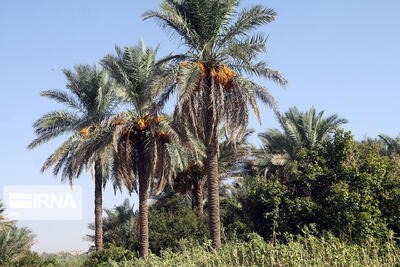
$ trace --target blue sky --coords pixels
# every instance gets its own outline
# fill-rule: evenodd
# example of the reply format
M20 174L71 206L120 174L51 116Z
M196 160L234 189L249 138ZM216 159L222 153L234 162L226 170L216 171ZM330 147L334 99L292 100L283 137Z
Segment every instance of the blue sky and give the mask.
M283 89L268 81L256 80L268 88L279 102L282 112L295 105L302 110L315 106L319 110L325 110L327 114L336 113L350 121L344 128L353 132L356 138L374 137L381 132L393 136L400 132L398 110L400 75L398 75L400 58L400 17L398 13L400 2L396 0L345 0L329 1L309 0L305 1L255 0L242 1L242 6L261 4L274 8L278 13L277 21L259 30L269 35L268 54L261 56L270 63L270 67L281 71L289 81L289 88ZM155 46L160 43L160 55L179 50L180 43L161 30L154 21L141 21L141 14L148 9L156 9L160 1L133 1L123 0L115 1L95 0L87 1L71 0L67 1L39 0L32 1L6 0L0 3L0 92L1 96L0 115L0 147L3 152L0 156L0 187L11 185L59 185L60 181L49 173L41 174L39 170L44 160L56 147L62 139L58 139L29 152L26 147L33 137L32 122L45 113L60 108L57 104L39 96L40 90L56 88L65 89L65 80L61 68L72 68L74 64L92 64L98 62L106 53L113 53L115 45L135 45L141 37L148 45ZM38 237L34 250L50 252L88 248L89 243L82 241L82 237L88 233L87 224L93 221L93 202L94 186L89 173L85 174L75 183L83 187L84 215L81 221L22 221L18 224L30 227ZM255 119L251 116L250 127L259 130L278 126L270 109L262 108L263 125L260 127ZM104 207L111 208L127 197L126 193L114 195L111 188L107 187L104 197ZM131 198L136 204L137 198L134 194ZM257 144L257 139L254 134L252 141Z

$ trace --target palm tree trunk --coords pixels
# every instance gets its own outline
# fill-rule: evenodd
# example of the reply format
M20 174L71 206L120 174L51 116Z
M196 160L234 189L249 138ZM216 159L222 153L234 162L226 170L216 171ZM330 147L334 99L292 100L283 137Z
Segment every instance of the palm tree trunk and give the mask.
M95 206L95 247L96 249L100 249L103 248L103 228L102 207L102 193L103 179L102 174L101 163L97 160L95 163L95 198L94 202Z
M148 202L147 204L148 198L148 180L145 174L145 157L143 152L145 147L142 145L139 149L139 160L138 164L139 186L139 214L140 236L140 257L147 257L149 248L149 239L148 218Z
M206 111L206 120L204 124L206 137L206 155L207 157L206 164L208 188L208 207L209 221L210 235L213 248L218 249L221 247L220 227L220 217L219 194L219 183L218 160L218 123L214 121L214 105L211 98L211 78L208 81L208 89L206 95L205 103L207 108Z
M195 206L197 210L199 217L203 217L204 213L203 206L203 200L204 190L203 185L201 179L199 179L195 182L194 186L194 190Z
M221 247L220 226L220 217L219 194L219 183L218 164L218 160L217 149L215 144L219 144L214 140L207 148L207 165L208 187L208 210L209 218L210 236L212 240L212 245L215 249L219 249Z

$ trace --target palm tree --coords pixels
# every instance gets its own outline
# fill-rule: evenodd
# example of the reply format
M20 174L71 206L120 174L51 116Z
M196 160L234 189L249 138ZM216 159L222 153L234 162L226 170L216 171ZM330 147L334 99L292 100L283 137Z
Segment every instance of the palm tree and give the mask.
M1 232L14 229L14 222L12 221L7 220L3 214L4 214L5 210L5 208L2 202L0 202L0 232Z
M204 200L204 186L207 179L207 171L205 167L205 158L201 157L196 162L194 157L189 155L182 155L188 157L184 162L190 162L183 171L179 172L174 182L175 192L182 193L192 192L192 208L197 210L199 216L202 217L204 214L203 204ZM247 139L254 131L249 129L241 141L235 144L230 143L226 140L222 141L219 145L218 167L220 176L219 181L221 185L228 177L237 176L239 169L246 157L250 155L251 147ZM220 137L221 141L223 138L221 135Z
M137 234L137 215L135 214L133 204L130 204L129 200L125 199L121 205L116 206L112 209L104 209L105 216L103 219L103 224L104 244L114 244L126 248L130 248L132 249L135 238L132 237ZM95 230L95 224L90 223L88 226L90 230ZM87 239L93 241L95 240L95 236L91 235L87 235Z
M11 265L12 262L24 256L29 250L34 243L34 236L30 230L26 228L17 228L14 221L10 221L5 218L3 214L5 210L4 206L2 202L0 202L0 265L2 266Z
M61 180L64 181L68 179L71 185L74 177L78 177L81 173L85 165L88 166L88 162L80 161L76 156L76 150L82 140L91 136L98 126L113 115L117 104L115 93L115 84L110 78L106 71L87 65L78 65L74 67L75 71L63 70L68 82L66 86L69 92L65 92L58 90L49 90L41 92L41 96L47 97L67 106L70 110L62 110L50 112L36 121L33 126L37 137L29 144L28 148L32 149L48 141L66 133L71 134L45 162L41 170L43 172L53 166L53 173L56 177L62 169ZM102 248L103 244L102 237L102 188L105 182L107 175L107 151L103 150L92 155L94 159L95 201L95 210L96 236L95 243L96 249Z
M269 91L244 76L258 76L270 79L282 85L286 85L286 81L279 72L269 69L264 61L256 61L256 57L266 49L266 38L261 34L251 34L251 30L275 20L276 13L271 9L255 6L237 13L239 0L163 0L158 11L148 11L143 15L144 19L154 18L160 22L162 27L170 29L173 33L177 34L186 46L187 50L186 54L170 56L169 59L180 62L180 67L176 69L177 77L176 87L169 87L162 96L166 99L178 88L175 117L181 121L181 125L191 130L204 144L207 156L206 165L208 180L208 192L210 235L215 249L221 247L220 229L219 200L218 143L219 130L220 124L224 125L226 137L231 142L238 141L245 134L248 122L249 105L253 110L256 116L261 123L257 99L275 109L276 103Z
M393 138L386 135L380 134L379 137L382 142L383 142L385 149L386 153L390 155L391 154L395 154L400 155L400 136Z
M324 111L317 113L314 107L305 112L300 112L296 107L292 107L282 115L277 113L278 120L283 132L278 129L270 129L258 135L262 143L262 147L253 151L257 158L255 164L261 170L265 173L271 165L284 165L289 159L294 159L300 148L305 148L312 149L318 144L327 139L338 126L347 123L346 119L339 118L336 113L327 117L323 117Z
M104 128L109 134L107 138L112 141L116 153L113 162L113 172L118 181L122 181L129 190L137 190L138 182L139 206L140 244L140 256L145 258L148 254L149 241L148 232L148 203L149 194L162 192L167 182L172 183L172 178L175 173L175 165L181 164L175 145L181 142L175 132L176 127L168 116L159 116L155 110L155 99L159 91L171 82L171 72L164 60L156 61L157 49L146 48L142 40L138 46L132 47L116 48L116 56L108 55L101 61L105 68L109 70L112 76L121 88L119 94L124 103L130 105L130 111L120 113L111 120L108 126ZM100 139L106 138L100 134Z

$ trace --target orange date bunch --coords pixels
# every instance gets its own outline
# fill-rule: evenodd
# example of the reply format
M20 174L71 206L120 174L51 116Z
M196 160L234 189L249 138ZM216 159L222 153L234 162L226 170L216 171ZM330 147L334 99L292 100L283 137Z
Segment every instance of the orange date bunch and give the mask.
M222 85L224 89L228 92L232 92L233 86L233 81L236 76L236 73L227 66L225 65L221 65L219 66L210 68L209 71L210 76L217 85ZM190 68L194 66L198 67L200 71L200 80L205 78L206 74L206 69L203 63L199 62L187 63L189 62L182 62L181 61L180 66L186 68Z
M80 133L81 136L87 137L92 135L95 129L95 127L94 126L91 126L87 127L81 130Z
M130 124L123 131L122 133L125 138L131 140L135 144L138 142L139 136L147 130L151 128L151 124L152 125L158 126L161 121L163 120L164 116L158 116L156 117L151 115L147 115L142 118L136 119L131 123L123 119L119 119L115 120L112 124L114 127L125 124ZM170 137L165 131L156 130L156 135L160 138L162 142L166 143L170 143Z

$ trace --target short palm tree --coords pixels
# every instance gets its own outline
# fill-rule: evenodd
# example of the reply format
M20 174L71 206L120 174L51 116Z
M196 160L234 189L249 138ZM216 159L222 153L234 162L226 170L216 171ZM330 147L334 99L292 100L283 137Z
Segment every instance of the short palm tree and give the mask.
M210 232L213 248L221 247L219 204L218 139L220 125L224 125L226 136L230 143L240 140L246 131L250 106L253 110L257 118L261 121L256 99L274 108L277 104L267 89L245 77L258 76L270 79L282 85L286 85L286 81L278 71L271 70L265 62L256 60L257 56L266 50L266 38L261 34L251 34L252 30L275 20L276 13L272 10L259 6L255 6L238 13L237 9L239 4L239 0L163 0L158 11L148 11L143 15L144 19L152 18L158 20L162 26L180 37L187 49L186 53L181 55L174 55L168 58L181 63L177 69L177 86L168 88L163 95L166 99L173 93L175 88L179 89L175 113L175 117L181 121L181 125L191 130L205 145L207 158L206 163L208 182L208 205Z
M5 209L5 208L2 202L0 202L0 232L7 231L5 230L10 230L14 229L14 222L12 221L7 220L4 215Z
M295 107L293 107L283 114L277 113L278 120L283 131L282 133L279 129L270 129L258 135L262 143L262 147L253 151L257 158L255 165L265 173L268 168L271 164L276 165L283 165L289 160L295 157L300 148L305 148L312 149L318 144L327 139L338 126L347 123L346 119L339 118L336 113L327 117L323 117L324 111L317 113L314 107L305 112L301 112Z
M69 180L71 184L74 177L77 178L81 173L87 163L77 159L76 154L76 150L79 146L80 142L92 135L96 128L104 121L110 118L114 113L117 104L115 92L115 84L110 78L107 72L98 68L87 65L76 65L75 71L63 70L68 82L66 86L69 92L65 92L58 90L49 90L41 92L41 96L47 97L67 106L70 110L62 110L50 112L36 121L33 126L37 137L29 144L28 148L32 149L50 140L66 133L71 134L45 162L42 168L42 172L53 166L53 173L56 177L61 171L61 177L62 181ZM106 157L106 150L98 151L96 155L92 155L95 159L94 163L95 193L95 212L96 234L95 243L96 249L102 248L103 244L102 239L102 187L105 182L107 166L108 161Z
M12 264L12 262L17 260L22 257L26 255L26 254L34 243L34 236L30 230L26 228L17 228L14 221L10 221L4 216L5 208L2 202L0 202L0 266L8 266Z
M201 157L196 161L194 157L188 154L183 156L189 157L184 162L190 162L183 171L178 172L177 176L174 182L175 190L180 193L186 193L191 192L192 196L192 208L195 209L200 217L204 215L203 203L204 201L204 186L207 179L207 171L205 167L205 162L206 158ZM250 155L251 147L247 139L254 131L249 129L242 140L235 144L230 143L226 140L222 141L219 145L218 170L219 168L219 181L221 185L228 178L232 178L232 176L236 176L239 170L240 165L242 165L246 157Z
M386 135L380 134L379 137L382 142L383 142L386 153L390 155L391 154L395 154L400 155L400 136L393 138Z
M140 243L140 255L145 258L148 254L149 241L148 230L148 199L150 194L161 192L168 181L172 184L172 178L175 174L175 165L180 164L179 156L176 149L176 144L180 142L174 129L178 126L173 124L171 118L167 116L160 116L154 111L156 105L155 100L160 89L171 83L171 72L164 60L156 61L157 50L145 47L144 43L140 42L138 46L132 47L116 48L116 55L107 55L102 61L103 66L110 71L112 76L120 87L119 95L124 103L129 104L129 111L120 113L111 120L108 126L103 129L113 134L106 137L100 135L100 139L112 140L115 153L113 164L113 172L118 181L122 181L129 190L137 190L138 182L139 206Z
M133 244L132 240L138 240L132 237L137 234L137 217L135 213L133 204L130 204L129 200L125 199L121 205L116 206L112 209L105 209L104 211L105 215L103 219L103 224L104 244L113 244L127 248L131 248ZM86 239L94 241L96 236L90 235L89 234ZM88 228L91 230L95 230L95 224L89 224Z

